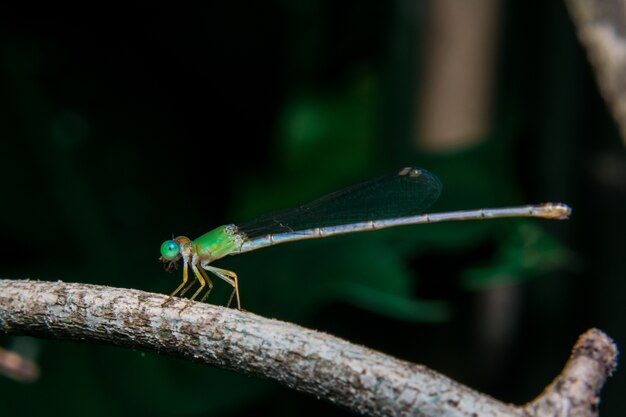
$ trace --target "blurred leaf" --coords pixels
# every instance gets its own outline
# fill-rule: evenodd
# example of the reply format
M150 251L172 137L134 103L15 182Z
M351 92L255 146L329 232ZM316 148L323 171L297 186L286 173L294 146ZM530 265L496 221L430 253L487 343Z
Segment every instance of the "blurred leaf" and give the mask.
M286 103L278 122L278 160L288 172L303 174L310 172L311 161L316 161L321 165L316 168L332 169L333 175L342 175L361 170L375 159L377 124L376 109L378 97L377 78L371 72L359 73L331 92L300 93L293 96Z
M513 283L541 276L571 263L572 256L562 243L546 234L541 228L528 222L523 222L518 225L509 233L505 235L502 244L498 246L498 251L494 260L489 266L472 268L464 272L462 282L467 289L477 290L495 285Z

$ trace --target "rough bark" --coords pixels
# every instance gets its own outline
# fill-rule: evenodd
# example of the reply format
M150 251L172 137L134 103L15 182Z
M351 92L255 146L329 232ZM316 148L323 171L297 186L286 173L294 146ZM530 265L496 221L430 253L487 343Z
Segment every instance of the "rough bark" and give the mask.
M495 416L593 416L597 414L598 394L607 377L615 367L617 351L611 340L599 330L591 330L581 337L563 373L533 402L521 407L505 404L462 385L424 366L402 361L376 351L350 343L330 335L249 313L177 298L169 300L167 296L140 291L83 284L51 282L0 280L0 331L6 333L120 345L162 353L247 374L265 377L360 413L375 416ZM563 414L565 403L568 413Z

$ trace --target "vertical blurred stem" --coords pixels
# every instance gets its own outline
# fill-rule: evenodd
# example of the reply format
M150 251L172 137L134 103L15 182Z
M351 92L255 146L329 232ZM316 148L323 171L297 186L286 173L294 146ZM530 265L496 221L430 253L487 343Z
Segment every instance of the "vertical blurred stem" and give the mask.
M435 153L444 153L458 151L478 144L486 138L490 132L492 123L491 116L495 55L498 36L499 0L435 0L430 2L426 22L424 69L420 83L420 93L414 143L417 148ZM477 304L479 309L476 324L479 369L501 370L512 340L519 314L519 287L510 285L483 290L478 296ZM499 375L482 375L491 381Z
M452 151L476 144L485 137L489 130L492 92L494 59L498 25L499 0L436 0L429 3L424 63L425 67L421 84L421 95L418 110L418 126L415 137L416 145L421 149L435 152Z
M626 85L623 81L626 68L626 61L624 57L626 52L626 3L622 0L567 0L565 3L576 26L578 37L585 48L590 61L594 68L594 74L597 80L601 93L618 125L622 139L626 146Z

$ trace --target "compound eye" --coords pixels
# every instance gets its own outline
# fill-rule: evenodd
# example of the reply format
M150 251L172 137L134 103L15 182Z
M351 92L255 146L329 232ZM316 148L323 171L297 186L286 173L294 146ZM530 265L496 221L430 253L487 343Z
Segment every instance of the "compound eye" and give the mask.
M160 251L162 256L167 260L171 261L175 259L179 254L179 247L177 243L173 240L166 240L161 246Z

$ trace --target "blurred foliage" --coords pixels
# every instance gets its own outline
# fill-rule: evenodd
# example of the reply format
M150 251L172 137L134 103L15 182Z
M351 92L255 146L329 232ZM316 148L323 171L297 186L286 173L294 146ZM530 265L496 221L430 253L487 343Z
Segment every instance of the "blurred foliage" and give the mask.
M537 2L507 2L503 17L496 120L484 144L455 154L431 155L415 150L411 142L413 106L419 70L420 3L371 1L324 2L301 0L289 2L255 2L212 4L189 9L129 4L124 10L56 10L39 19L26 9L7 12L1 18L0 177L3 194L0 249L2 277L87 282L166 293L178 286L180 274L168 275L157 261L159 245L173 233L195 237L223 223L247 221L265 212L295 205L347 185L407 165L423 166L440 176L445 188L433 211L464 209L553 200L573 204L575 211L571 223L521 220L435 224L284 245L222 260L218 266L238 272L243 306L253 312L314 327L431 367L509 401L524 402L536 394L558 370L577 335L593 324L619 339L625 335L617 317L624 288L624 193L594 178L594 155L610 153L623 162L623 152L562 6ZM293 415L342 415L342 411L268 382L155 355L102 346L33 340L43 378L31 386L0 379L4 415ZM500 367L474 359L476 294L503 284L519 286L526 307L510 355L516 359ZM609 409L625 379L610 380L602 415L616 415ZM209 302L225 304L231 288L219 282ZM496 366L497 379L487 379L481 367ZM0 344L11 347L15 338L1 336Z
M566 250L561 243L548 235L534 225L522 223L508 234L504 235L505 239L499 246L493 260L489 266L472 268L465 271L463 278L463 284L468 288L478 290L488 288L496 284L510 284L525 280L532 277L541 276L560 268L574 265L573 255Z

